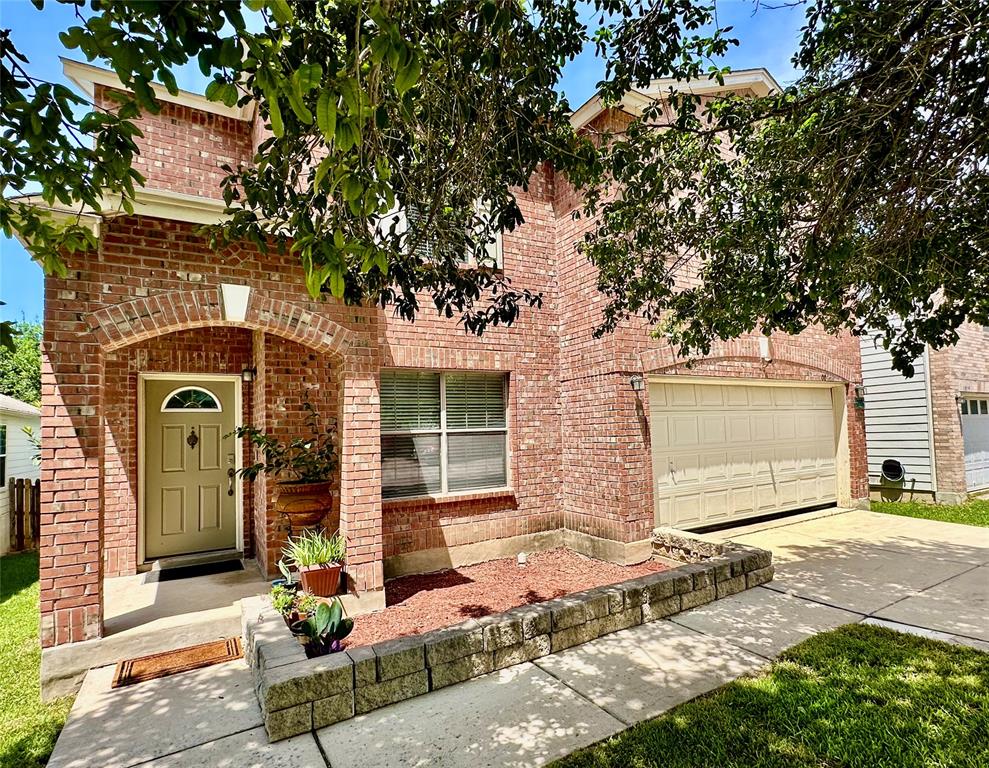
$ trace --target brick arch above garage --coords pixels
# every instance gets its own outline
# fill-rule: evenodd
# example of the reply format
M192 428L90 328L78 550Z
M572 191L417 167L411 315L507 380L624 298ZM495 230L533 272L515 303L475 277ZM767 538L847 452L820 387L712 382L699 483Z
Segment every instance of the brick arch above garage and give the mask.
M169 291L102 308L85 315L83 319L104 351L111 351L164 334L203 327L230 326L259 330L303 345L318 352L343 358L352 344L351 332L332 320L297 303L273 299L254 289L238 286L236 291L228 291L229 285L217 288ZM245 306L234 306L238 296Z
M784 341L774 340L772 346L772 362L763 361L758 336L751 336L727 341L714 341L708 355L696 358L692 366L688 367L688 358L679 357L672 347L650 349L641 353L640 357L643 373L651 374L672 373L717 375L719 366L741 363L749 369L749 376L754 369L761 369L765 379L785 378L814 379L847 383L859 383L862 377L857 373L859 361L836 358L827 347L816 348L806 344L789 344Z

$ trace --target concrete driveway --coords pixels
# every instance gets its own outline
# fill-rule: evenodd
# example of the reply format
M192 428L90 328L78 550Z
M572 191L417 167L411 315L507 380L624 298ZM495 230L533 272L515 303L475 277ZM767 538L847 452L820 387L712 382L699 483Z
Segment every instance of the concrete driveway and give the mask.
M738 528L723 532L719 536L773 550L777 576L765 589L818 605L840 609L870 623L893 622L924 630L953 636L957 641L975 645L989 642L989 529L864 511L849 511L836 514L832 511L779 520L768 524ZM738 601L725 601L723 607L727 612L755 598L751 595L741 595Z
M857 511L831 510L728 531L719 536L774 550L777 578L769 584L678 615L669 620L638 626L532 662L500 671L275 744L266 741L249 671L240 661L111 691L112 666L90 671L49 764L50 768L105 768L197 766L324 768L538 766L658 714L739 676L759 669L784 649L816 633L858 620L879 623L989 650L989 529L978 528Z

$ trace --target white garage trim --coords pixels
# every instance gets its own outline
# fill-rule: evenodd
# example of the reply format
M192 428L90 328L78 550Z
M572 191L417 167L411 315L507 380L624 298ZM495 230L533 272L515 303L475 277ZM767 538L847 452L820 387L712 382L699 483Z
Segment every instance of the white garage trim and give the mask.
M818 505L850 502L850 486L845 385L830 382L675 376L649 376L650 439L655 523L675 527L701 527Z

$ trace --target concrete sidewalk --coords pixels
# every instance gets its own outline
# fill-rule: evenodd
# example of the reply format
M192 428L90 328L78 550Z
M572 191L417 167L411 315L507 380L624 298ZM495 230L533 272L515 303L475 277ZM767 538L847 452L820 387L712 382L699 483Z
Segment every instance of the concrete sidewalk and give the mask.
M989 530L857 511L838 514L814 514L724 533L724 537L773 549L778 577L772 583L662 621L635 627L533 662L511 668L269 746L247 668L238 662L110 691L111 667L90 672L49 765L55 768L70 766L283 766L349 768L400 766L537 766L606 737L760 667L784 649L816 633L857 620L891 624L989 650Z

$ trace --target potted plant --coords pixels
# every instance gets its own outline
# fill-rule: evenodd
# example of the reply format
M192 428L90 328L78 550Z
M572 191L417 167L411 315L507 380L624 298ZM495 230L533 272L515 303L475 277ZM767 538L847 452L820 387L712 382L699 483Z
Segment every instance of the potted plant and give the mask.
M337 652L343 649L342 640L352 631L354 624L353 619L343 617L343 608L339 599L335 598L329 603L320 603L314 615L292 625L292 632L302 639L309 658Z
M293 575L283 557L277 563L277 568L283 577L272 580L271 585L273 589L277 587L283 588L294 593L299 589L300 583L294 579Z
M345 544L342 536L338 532L329 537L322 530L305 530L296 538L290 537L283 551L284 559L293 565L299 570L303 591L322 597L330 597L337 593L340 582L340 576L345 556Z
M275 585L271 588L270 597L273 608L279 612L284 617L290 617L295 610L296 600L296 592L287 588L282 585Z
M325 522L328 530L335 530L339 527L338 511L335 507L331 489L333 472L337 469L336 440L335 428L321 428L319 414L308 401L303 405L307 413L306 422L311 433L310 437L299 437L286 441L251 426L238 426L232 434L239 438L247 438L257 450L260 460L237 471L246 479L252 481L262 473L278 478L273 497L274 509L289 518L292 534L296 535L304 529Z

